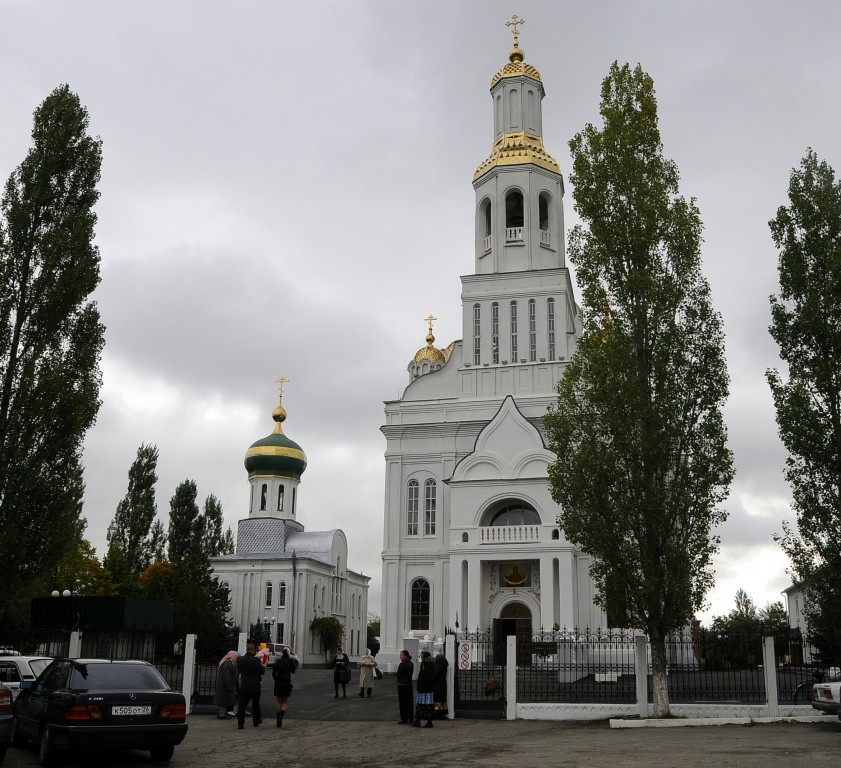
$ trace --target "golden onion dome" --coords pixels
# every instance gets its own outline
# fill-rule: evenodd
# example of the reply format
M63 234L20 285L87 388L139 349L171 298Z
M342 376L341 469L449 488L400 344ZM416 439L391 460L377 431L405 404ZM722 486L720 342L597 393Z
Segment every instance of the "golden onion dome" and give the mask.
M445 363L447 358L443 351L433 346L435 338L431 332L426 337L427 346L423 347L417 351L412 361L417 364L423 361L428 361L435 364L436 362Z

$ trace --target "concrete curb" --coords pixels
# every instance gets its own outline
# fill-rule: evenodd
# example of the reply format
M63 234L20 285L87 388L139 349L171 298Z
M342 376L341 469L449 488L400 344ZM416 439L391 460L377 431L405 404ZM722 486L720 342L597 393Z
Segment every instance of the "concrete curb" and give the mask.
M732 725L745 725L787 722L791 723L800 722L804 723L825 722L831 722L826 716L817 715L786 717L760 717L756 718L742 717L696 718L642 719L610 719L610 729L651 728L690 727Z

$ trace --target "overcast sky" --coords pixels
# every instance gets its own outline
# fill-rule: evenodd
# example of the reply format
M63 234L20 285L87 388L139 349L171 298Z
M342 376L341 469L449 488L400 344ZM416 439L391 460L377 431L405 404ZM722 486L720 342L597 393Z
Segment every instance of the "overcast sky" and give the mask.
M96 294L106 328L101 412L85 446L87 536L104 555L106 527L126 489L128 469L142 441L160 447L158 509L165 522L174 488L185 477L196 480L201 498L216 493L234 530L250 499L243 457L251 442L271 432L277 377L285 376L286 433L304 447L309 463L299 494L299 518L309 531L341 527L349 537L349 567L372 576L369 610L379 612L384 472L383 401L397 398L408 382L407 363L424 341L427 314L435 315L439 346L461 337L460 275L473 273L474 214L473 171L489 153L493 131L489 79L506 63L512 40L504 23L515 13L526 20L519 42L545 82L544 142L568 175L570 137L598 116L599 86L612 61L640 63L655 81L665 154L677 162L683 195L697 198L705 228L704 269L725 324L731 388L726 417L736 468L708 616L728 612L740 586L762 606L790 583L786 560L771 537L791 515L784 461L764 372L780 362L769 334L768 296L777 289L777 256L766 224L786 198L789 173L809 146L841 172L838 32L841 27L841 5L833 2L667 2L451 1L261 2L0 0L0 179L8 176L29 148L32 112L54 87L67 82L87 107L104 152L97 240L102 256L102 283ZM568 227L577 222L569 184L565 204Z

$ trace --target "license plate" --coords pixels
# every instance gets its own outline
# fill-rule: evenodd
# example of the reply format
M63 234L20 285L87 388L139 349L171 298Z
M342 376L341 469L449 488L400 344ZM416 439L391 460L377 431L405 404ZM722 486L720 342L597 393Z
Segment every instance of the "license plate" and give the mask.
M115 716L126 716L151 715L151 706L116 706L111 708L111 714Z

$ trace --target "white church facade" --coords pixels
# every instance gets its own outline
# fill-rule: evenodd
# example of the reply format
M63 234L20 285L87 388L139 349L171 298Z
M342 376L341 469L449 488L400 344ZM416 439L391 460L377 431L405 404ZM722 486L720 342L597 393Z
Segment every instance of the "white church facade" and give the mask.
M540 73L526 61L516 39L508 62L491 80L495 138L490 155L475 172L475 253L473 274L462 277L463 338L443 349L435 348L431 316L427 341L409 364L410 382L400 399L385 403L386 466L381 625L381 659L392 661L408 636L441 638L448 629L491 630L498 636L527 634L540 629L607 626L603 612L595 605L589 558L566 540L556 521L559 510L549 494L547 468L556 458L545 445L543 417L556 398L556 387L575 349L581 326L565 256L563 195L564 182L558 163L544 148L541 109L544 91Z
M305 665L324 662L325 651L318 636L309 629L315 617L330 616L339 620L345 627L345 651L354 657L364 653L367 634L368 590L370 578L348 568L348 542L342 530L307 532L300 521L299 488L308 461L301 447L284 434L282 425L287 417L281 401L273 413L274 432L250 445L244 460L250 487L249 514L239 521L235 553L210 559L214 574L228 589L231 601L229 618L245 632L254 624L262 625L272 642L290 644Z

